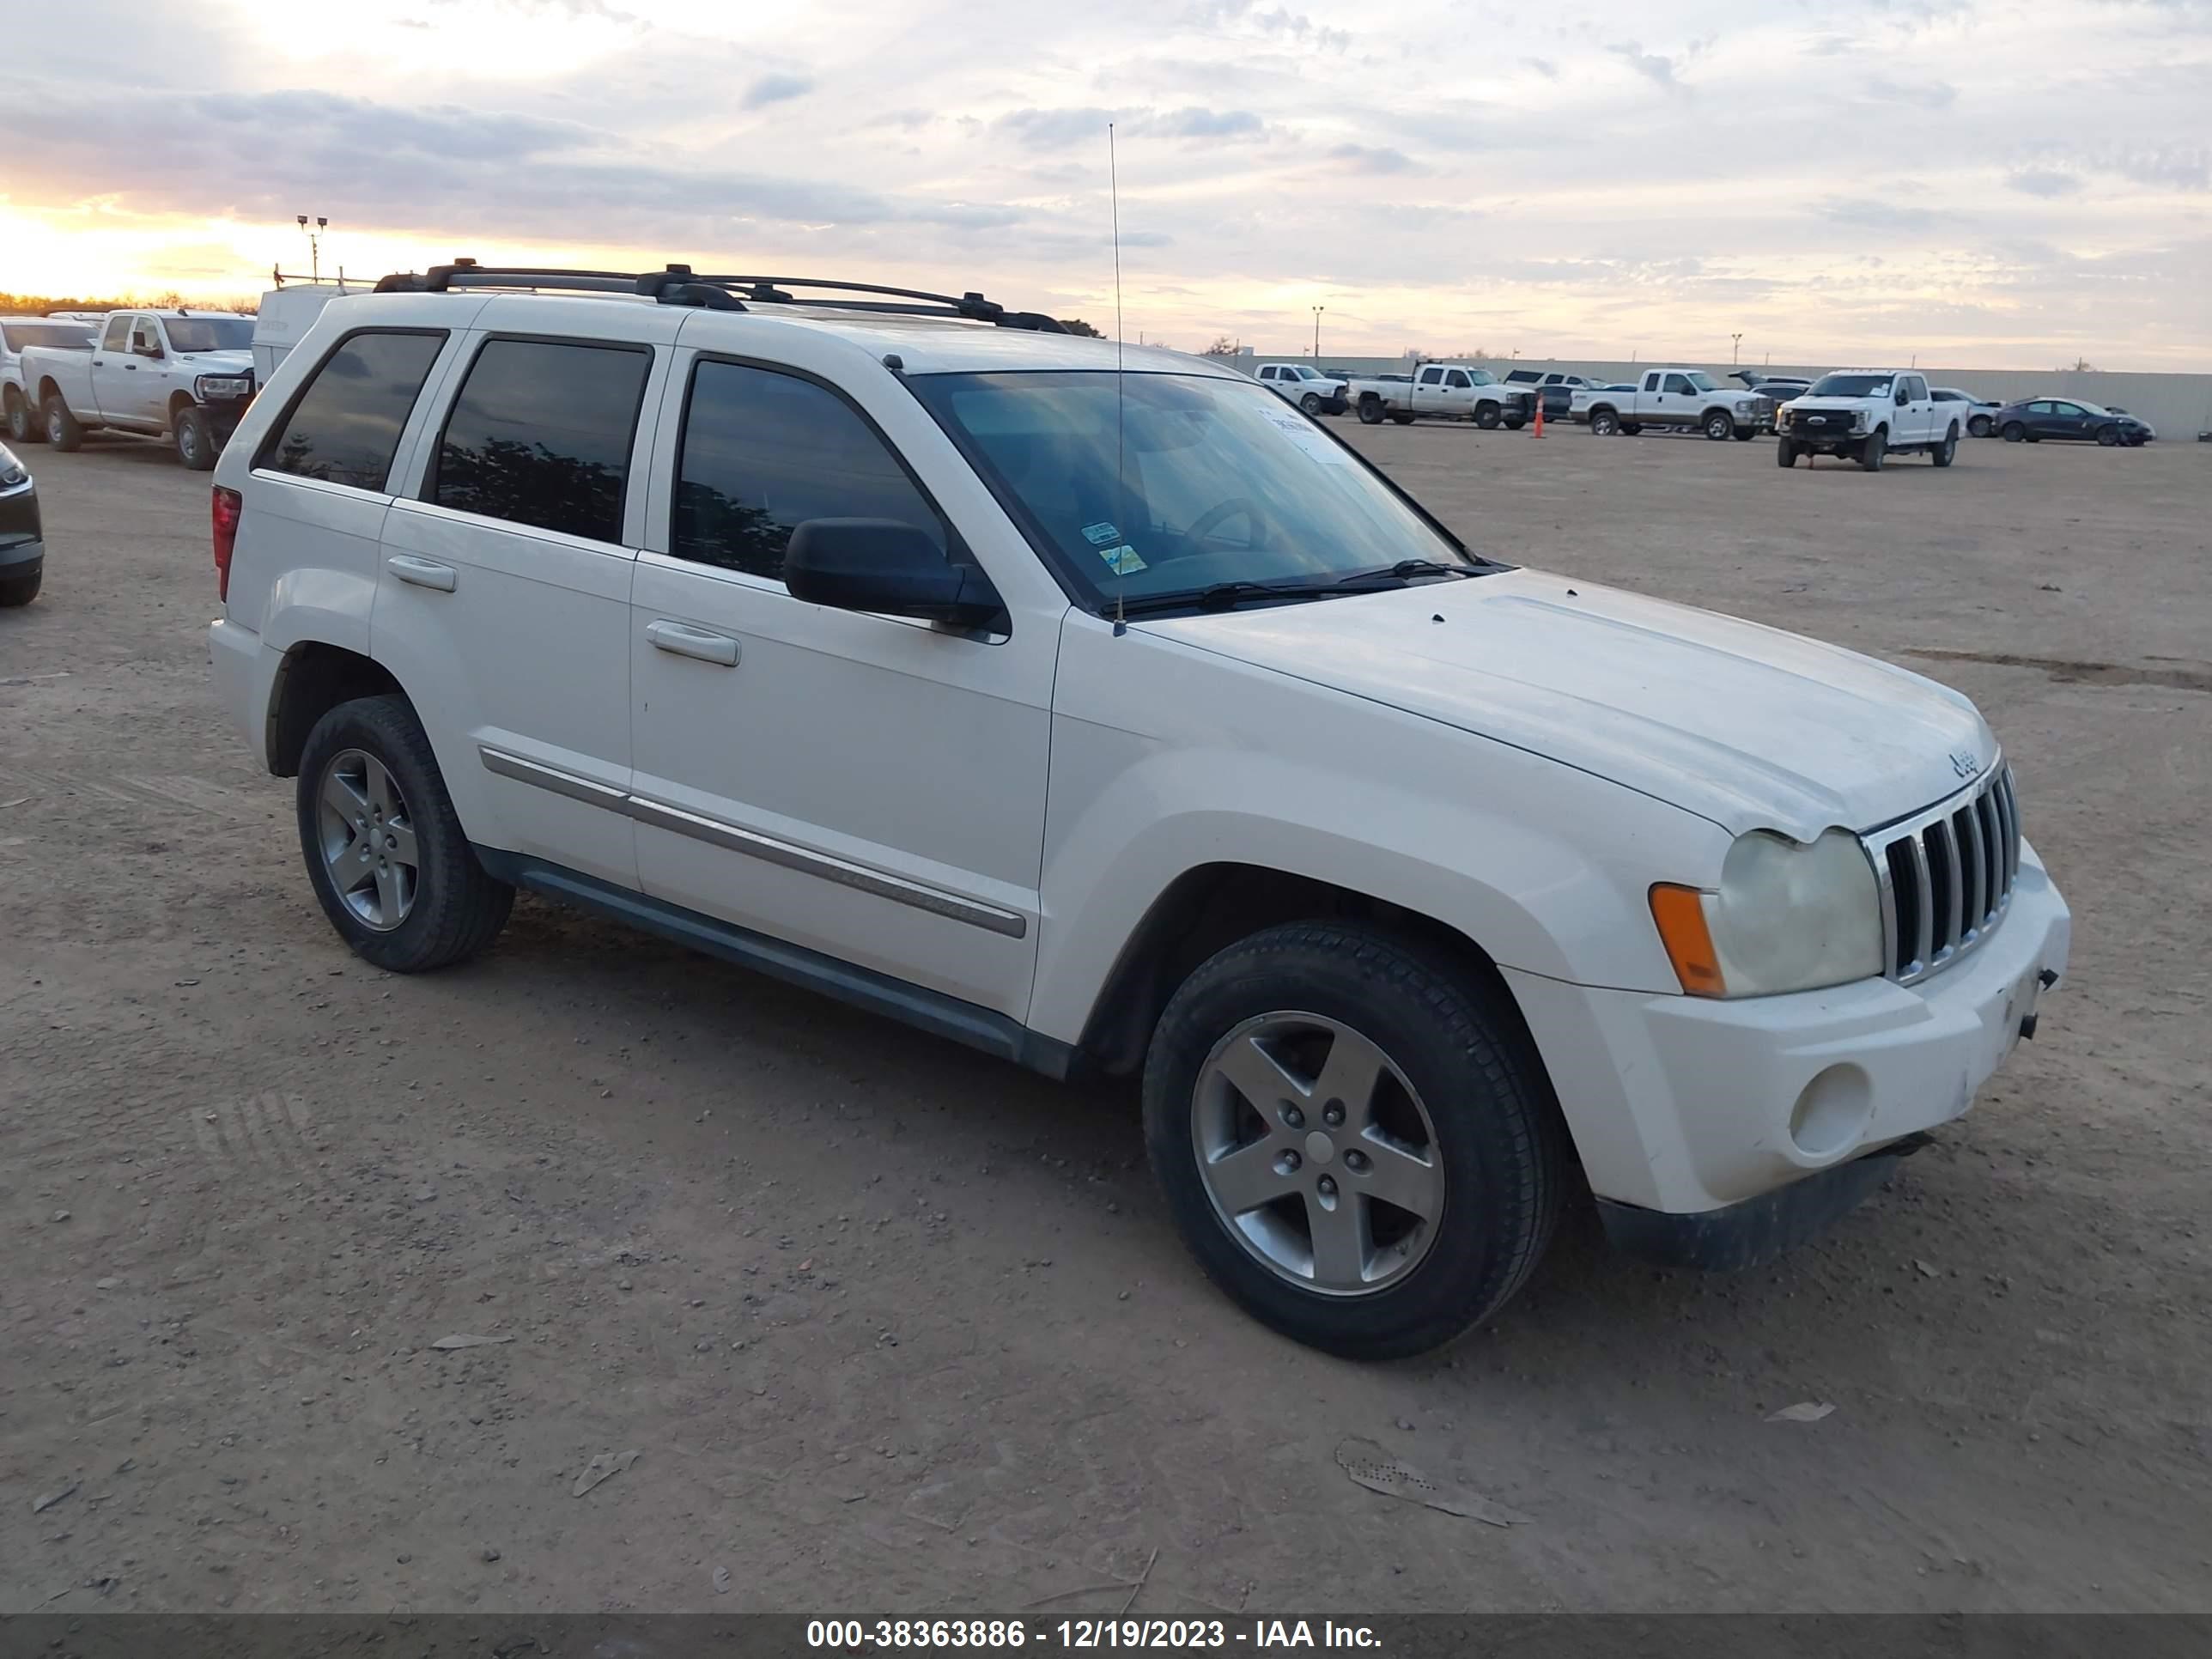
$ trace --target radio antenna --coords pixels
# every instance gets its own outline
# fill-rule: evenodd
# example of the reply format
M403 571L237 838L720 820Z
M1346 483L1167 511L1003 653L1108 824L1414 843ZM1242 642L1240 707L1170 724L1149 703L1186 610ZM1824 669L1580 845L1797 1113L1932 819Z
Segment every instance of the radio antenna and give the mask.
M1116 368L1116 471L1114 508L1117 517L1127 515L1123 430L1123 331L1121 262L1118 230L1118 173L1113 122L1109 121L1109 183L1115 278ZM1115 636L1126 634L1124 555L1120 550L1129 544L1116 524Z

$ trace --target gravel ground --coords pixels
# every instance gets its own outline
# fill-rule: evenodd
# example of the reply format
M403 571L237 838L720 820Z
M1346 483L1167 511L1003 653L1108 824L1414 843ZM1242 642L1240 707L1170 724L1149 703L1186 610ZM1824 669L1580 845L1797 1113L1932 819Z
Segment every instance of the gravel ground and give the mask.
M1776 469L1769 445L1341 427L1473 541L1509 556L1723 609L1894 658L1973 694L2015 759L2029 828L2077 914L2072 977L1972 1114L1829 1236L1774 1267L1729 1279L1651 1271L1611 1256L1578 1217L1528 1293L1490 1328L1426 1361L1363 1368L1291 1346L1232 1313L1183 1257L1150 1189L1129 1087L1063 1087L654 941L525 899L498 948L466 969L413 980L374 972L343 951L310 897L290 826L290 785L263 775L210 706L201 627L212 609L205 483L151 447L31 448L51 530L46 594L0 628L0 1609L678 1609L1091 1613L1259 1609L2181 1609L2212 1602L2207 1390L2208 769L2212 769L2212 450L1967 447L1956 467ZM1346 1475L1351 1439L1522 1514L1498 1528L1366 1491ZM1820 1421L1769 1421L1794 1402L1833 1405ZM599 1455L617 1471L576 1495Z

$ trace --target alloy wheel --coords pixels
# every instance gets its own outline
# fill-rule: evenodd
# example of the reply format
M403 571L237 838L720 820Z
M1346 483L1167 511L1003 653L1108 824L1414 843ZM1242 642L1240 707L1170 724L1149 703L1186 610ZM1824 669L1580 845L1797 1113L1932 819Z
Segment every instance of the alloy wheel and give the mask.
M1343 1022L1313 1013L1277 1011L1245 1020L1218 1043L1199 1072L1192 1103L1192 1146L1202 1183L1219 1219L1248 1255L1279 1277L1309 1291L1339 1297L1371 1295L1402 1279L1418 1266L1435 1241L1447 1198L1433 1118L1404 1074L1377 1044Z
M399 928L411 911L421 884L417 839L407 804L396 780L380 760L360 749L345 749L336 754L325 766L318 792L318 846L326 872L339 899L363 925L378 933Z

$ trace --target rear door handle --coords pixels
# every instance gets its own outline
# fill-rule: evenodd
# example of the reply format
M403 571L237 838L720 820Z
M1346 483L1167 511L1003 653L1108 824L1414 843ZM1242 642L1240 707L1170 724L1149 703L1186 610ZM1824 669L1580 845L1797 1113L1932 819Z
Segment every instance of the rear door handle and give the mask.
M674 621L661 619L648 623L645 632L650 643L659 650L725 666L736 666L740 659L739 641L734 637L701 630Z
M447 592L454 592L458 574L453 568L404 555L395 555L387 558L387 568L402 582Z

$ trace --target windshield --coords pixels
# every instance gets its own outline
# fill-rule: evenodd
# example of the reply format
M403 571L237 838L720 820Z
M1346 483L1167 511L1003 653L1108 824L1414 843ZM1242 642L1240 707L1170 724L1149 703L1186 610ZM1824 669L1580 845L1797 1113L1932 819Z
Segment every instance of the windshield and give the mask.
M1470 568L1474 562L1421 518L1346 448L1257 385L1204 377L1100 371L915 375L907 384L969 456L999 498L1050 560L1104 609L1118 590L1126 599L1189 592L1229 581L1310 582L1386 568L1409 558Z
M217 350L248 349L252 346L254 321L251 317L190 317L164 319L171 349L181 354Z
M1716 382L1702 371L1686 371L1686 377L1696 391L1702 392L1713 391L1718 388Z
M0 325L0 337L3 337L9 350L18 351L34 346L70 349L90 350L94 333L87 326L66 323L15 324Z
M1488 371L1478 368L1470 368L1466 371L1472 383L1478 386L1500 384L1493 375Z
M1822 377L1813 387L1810 395L1816 397L1850 398L1877 398L1891 396L1893 379L1887 375L1860 374L1833 374Z

